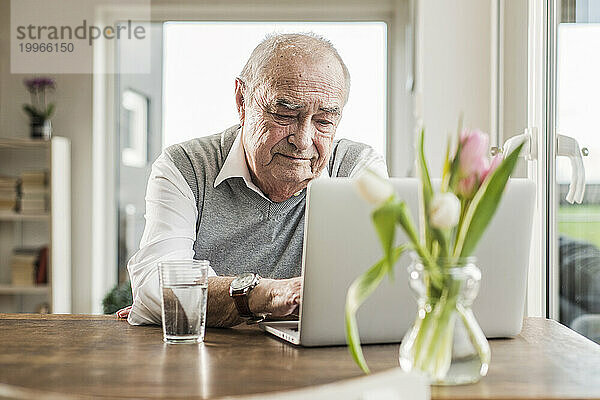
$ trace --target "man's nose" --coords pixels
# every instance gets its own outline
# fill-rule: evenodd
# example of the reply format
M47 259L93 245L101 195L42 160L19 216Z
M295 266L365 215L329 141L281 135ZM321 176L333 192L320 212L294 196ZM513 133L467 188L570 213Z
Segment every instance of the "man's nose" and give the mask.
M313 142L314 130L309 118L304 118L298 126L298 130L288 137L288 142L292 144L299 150L303 151L311 148Z

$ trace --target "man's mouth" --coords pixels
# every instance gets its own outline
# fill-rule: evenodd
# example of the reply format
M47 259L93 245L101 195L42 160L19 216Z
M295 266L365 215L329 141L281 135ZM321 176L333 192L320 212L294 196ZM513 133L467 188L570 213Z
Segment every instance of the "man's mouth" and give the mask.
M311 158L295 156L293 155L288 155L280 153L276 153L279 155L283 157L291 160L302 161L310 161L311 159Z

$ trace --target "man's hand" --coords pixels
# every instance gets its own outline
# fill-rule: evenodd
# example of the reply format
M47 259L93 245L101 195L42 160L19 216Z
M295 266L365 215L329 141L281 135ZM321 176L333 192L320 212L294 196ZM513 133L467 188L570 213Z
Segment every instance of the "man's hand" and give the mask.
M282 317L290 315L298 315L300 303L302 281L300 277L280 280L268 279L261 279L260 283L250 292L248 298L250 310L255 314L260 315L266 315L274 317Z
M116 312L117 317L120 319L127 319L130 312L132 306L128 306L126 307L121 309Z
M249 308L254 314L271 316L277 318L298 314L300 303L302 281L300 277L280 280L262 278L255 288L250 291L248 296ZM234 302L229 295L229 286L234 277L217 277L209 277L208 283L207 326L212 327L232 327L245 321L240 317Z
M250 310L255 314L279 318L293 315L298 316L301 299L301 292L302 278L295 278L279 280L262 278L255 288L250 291L248 299ZM207 326L212 327L224 327L237 325L243 321L239 316L234 304L229 295L229 286L233 278L229 277L210 277L209 282L209 289L207 313ZM120 310L115 314L122 319L126 319L130 313L131 305Z

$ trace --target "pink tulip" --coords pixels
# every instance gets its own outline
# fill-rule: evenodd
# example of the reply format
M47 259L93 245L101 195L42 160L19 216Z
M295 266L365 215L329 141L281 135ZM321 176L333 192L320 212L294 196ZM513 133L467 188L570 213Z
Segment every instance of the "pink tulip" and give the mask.
M462 148L460 154L460 160L459 165L462 177L469 177L475 175L480 178L489 168L489 161L488 157L489 147L489 140L487 134L477 130L470 131L465 129L461 133L460 137Z
M503 160L503 154L499 153L493 157L489 166L487 170L482 174L481 178L481 182L483 182L488 176L492 174L501 163Z
M466 198L471 198L474 194L476 188L477 180L477 175L470 175L459 180L455 191L457 195Z

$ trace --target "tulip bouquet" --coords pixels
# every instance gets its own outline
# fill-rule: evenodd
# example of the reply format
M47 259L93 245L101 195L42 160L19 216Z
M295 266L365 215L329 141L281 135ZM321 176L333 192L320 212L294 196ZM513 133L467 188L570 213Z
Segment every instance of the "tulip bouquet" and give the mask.
M421 190L420 222L422 226L420 238L405 202L397 198L391 186L387 181L368 171L356 180L357 187L363 196L377 207L372 214L372 219L383 249L383 258L353 282L348 291L346 302L346 333L350 351L354 359L364 372L370 372L362 353L355 314L360 306L376 288L387 274L392 278L395 263L404 251L412 250L419 259L424 271L424 285L428 307L419 313L414 327L407 335L414 344L411 350L412 364L404 370L413 368L425 372L435 381L440 381L449 370L452 355L453 321L456 317L457 303L461 289L448 277L448 270L472 254L496 210L509 177L515 166L522 144L504 158L500 153L490 160L487 135L477 130L463 130L459 127L455 146L450 137L448 141L440 188L434 191L424 153L424 131L420 130L417 149L418 155L417 160ZM473 339L482 362L489 362L489 346L474 318L469 317L470 309L458 317L464 319L464 325ZM397 223L407 235L408 243L395 247L395 232Z

